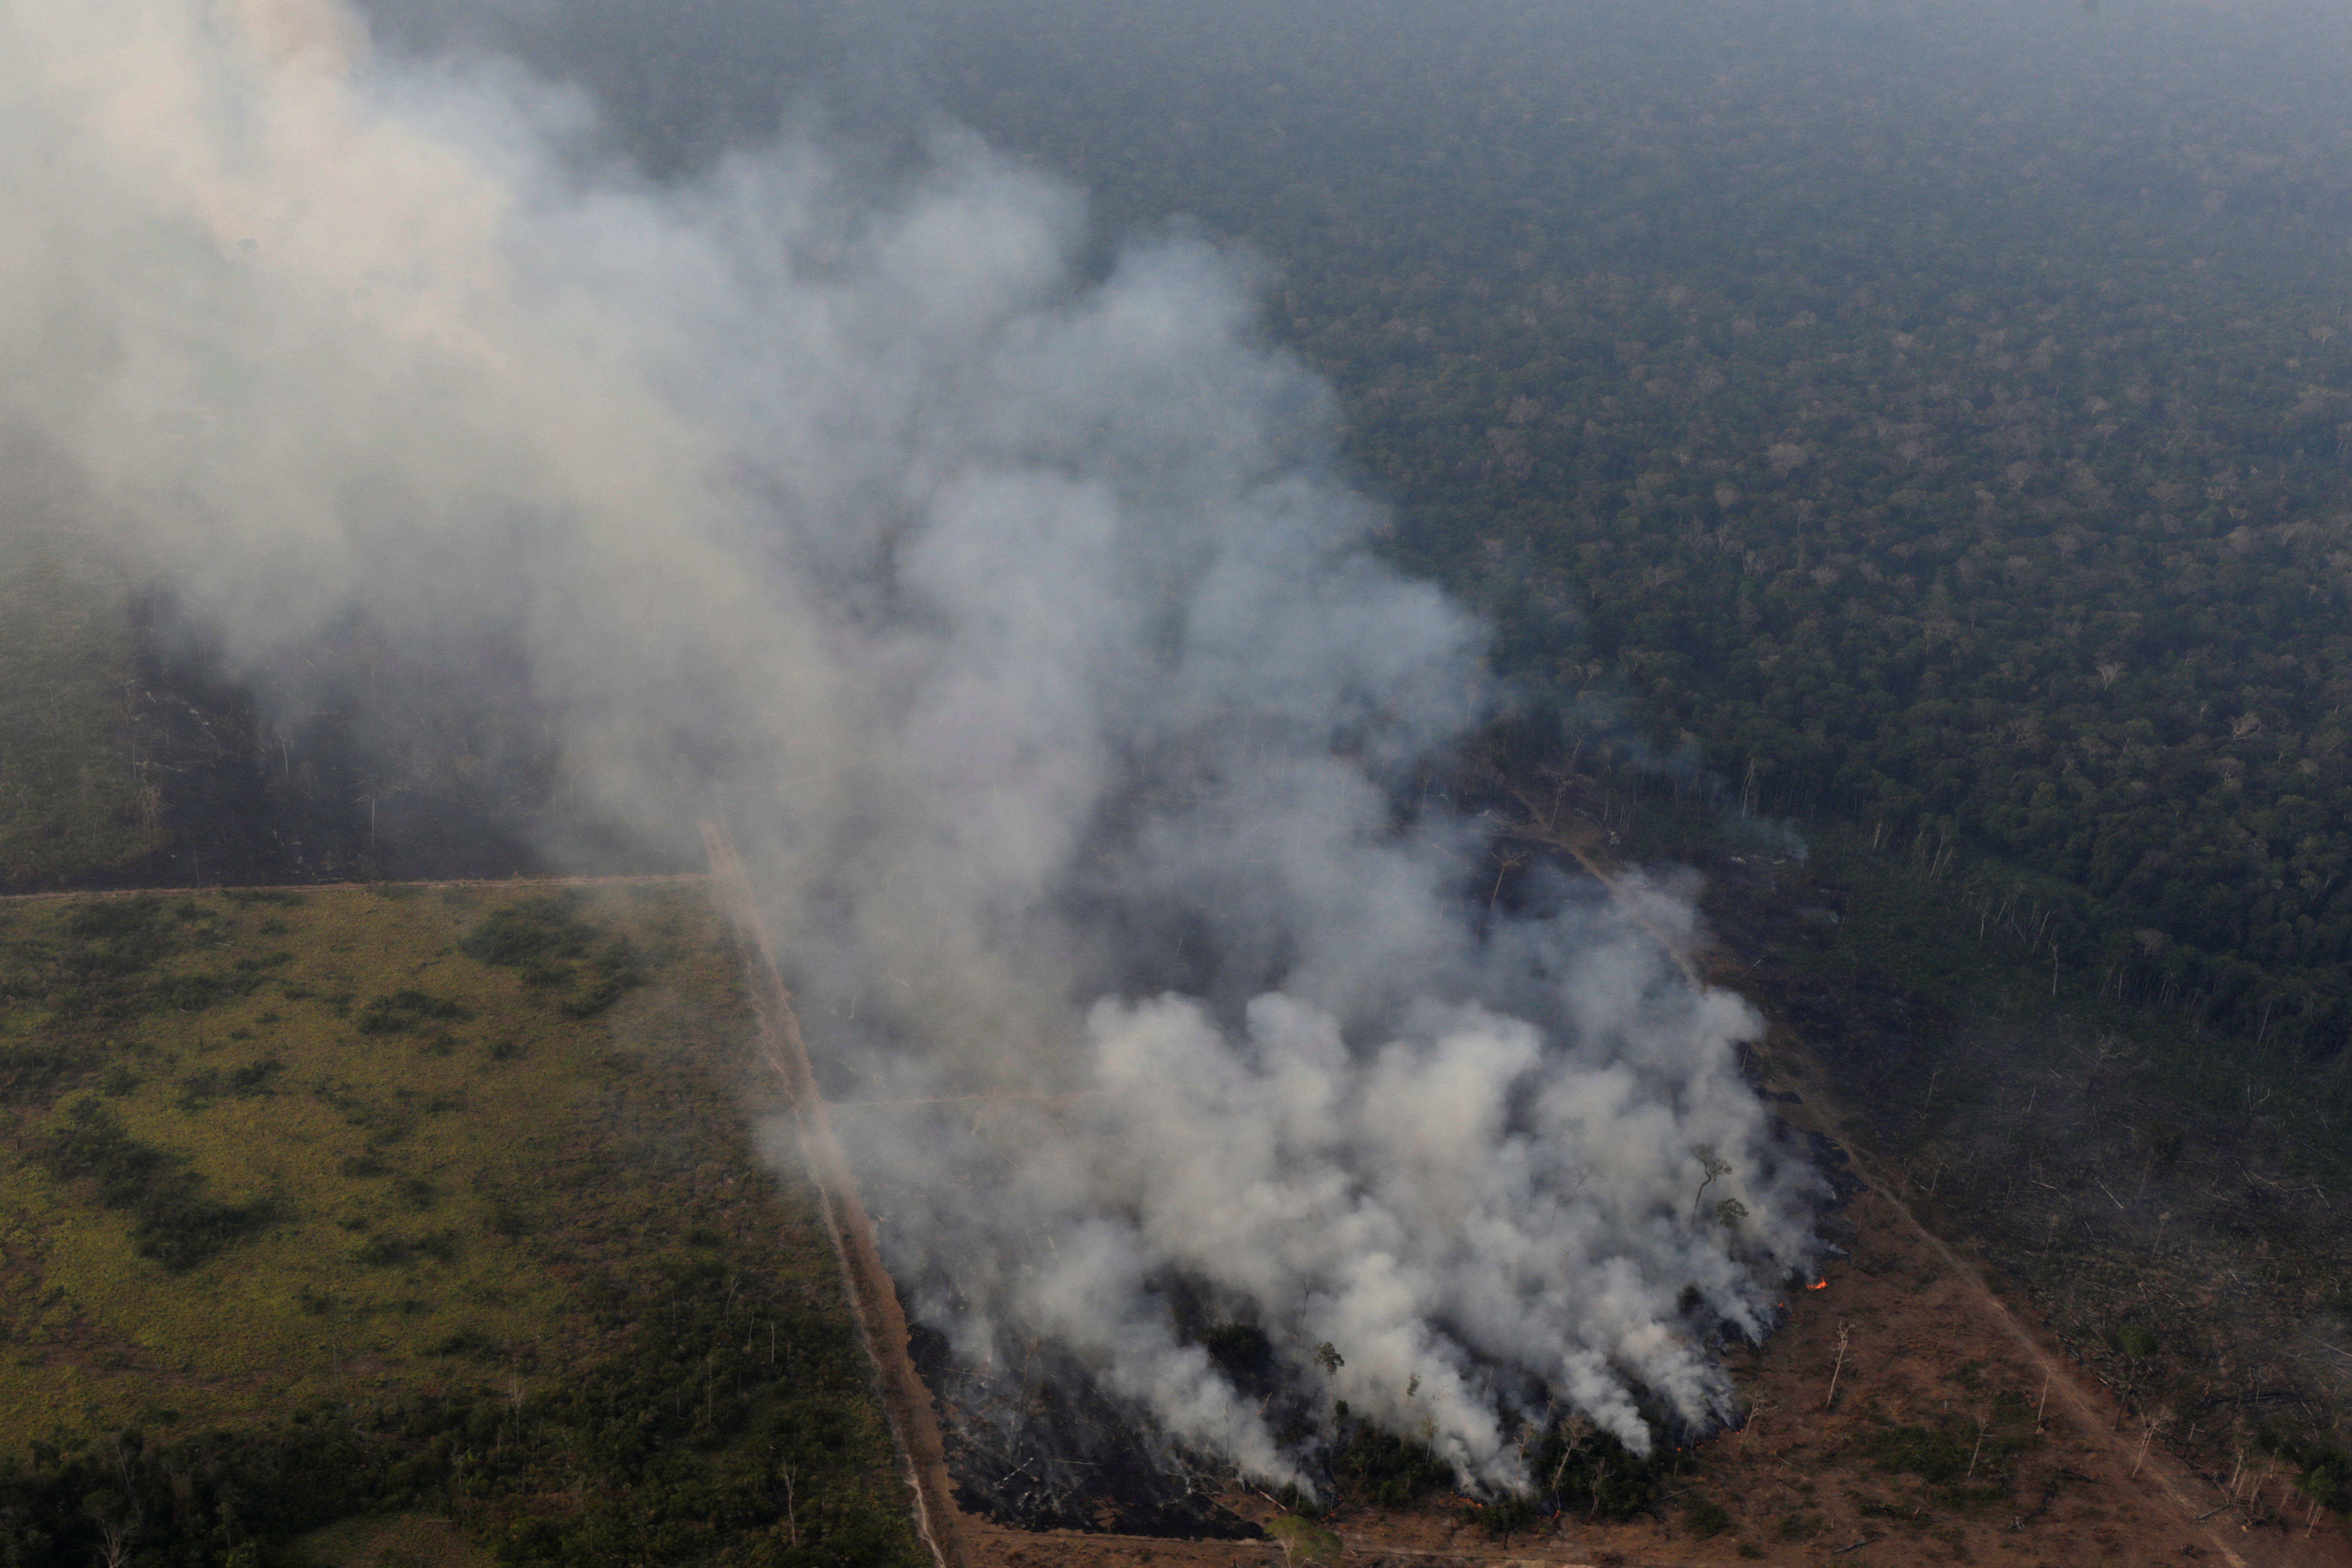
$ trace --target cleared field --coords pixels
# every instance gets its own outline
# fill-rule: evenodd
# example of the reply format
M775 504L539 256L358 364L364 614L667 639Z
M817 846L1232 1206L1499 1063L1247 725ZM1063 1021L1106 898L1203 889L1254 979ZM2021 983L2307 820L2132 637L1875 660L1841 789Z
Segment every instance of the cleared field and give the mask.
M0 1504L43 1521L48 1561L87 1563L114 1528L174 1563L286 1538L346 1515L408 1510L519 1562L578 1562L593 1542L645 1562L917 1562L885 1428L811 1192L767 1173L745 1130L746 1012L731 945L696 885L584 890L396 888L49 900L0 905ZM351 1524L305 1543L310 1561L373 1561L383 1531Z

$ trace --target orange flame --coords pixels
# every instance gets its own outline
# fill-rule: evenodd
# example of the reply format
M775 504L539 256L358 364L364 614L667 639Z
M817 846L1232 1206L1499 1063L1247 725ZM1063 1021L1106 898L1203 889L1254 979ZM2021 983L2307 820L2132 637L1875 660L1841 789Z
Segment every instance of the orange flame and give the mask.
M1806 1289L1812 1290L1817 1290L1826 1289L1829 1283L1825 1277Z

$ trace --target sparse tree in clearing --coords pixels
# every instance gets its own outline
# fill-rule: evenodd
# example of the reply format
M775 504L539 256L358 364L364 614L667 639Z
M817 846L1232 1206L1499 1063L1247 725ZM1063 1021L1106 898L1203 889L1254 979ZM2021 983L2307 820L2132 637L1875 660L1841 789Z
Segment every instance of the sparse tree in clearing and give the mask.
M1849 1324L1842 1322L1839 1329L1832 1378L1824 1399L1822 1409L1825 1413L1832 1407L1839 1380L1842 1376L1843 1364L1846 1358L1850 1342L1851 1328Z
M129 1500L103 1488L84 1497L80 1510L98 1527L101 1537L100 1560L106 1568L121 1568L129 1562L139 1522L135 1509Z
M1779 1409L1779 1402L1761 1387L1755 1387L1747 1391L1748 1411L1741 1431L1739 1452L1744 1455L1746 1442L1762 1418Z
M1267 1523L1266 1531L1275 1538L1282 1552L1286 1568L1310 1563L1338 1564L1343 1550L1339 1536L1327 1528L1296 1514L1286 1514Z
M1567 1468L1576 1456L1593 1437L1597 1430L1590 1420L1580 1414L1572 1414L1562 1422L1559 1429L1562 1441L1562 1454L1552 1479L1550 1489L1555 1504L1559 1504L1559 1489Z
M2171 1423L2174 1415L2168 1408L2159 1410L2145 1426L2143 1437L2131 1475L2136 1478L2145 1462L2155 1436Z
M1555 794L1546 823L1547 830L1555 829L1566 789L1574 777L1570 768L1555 766L1541 770L1538 776L1555 784ZM1580 748L1580 738L1578 743Z
M1513 851L1500 856L1498 873L1486 902L1487 908L1491 910L1499 895L1500 888L1510 873L1533 863L1534 856L1528 851Z
M1731 1166L1720 1158L1712 1144L1700 1143L1690 1146L1690 1153L1699 1161L1704 1177L1694 1195L1694 1220L1703 1212L1704 1193L1717 1179L1729 1173Z

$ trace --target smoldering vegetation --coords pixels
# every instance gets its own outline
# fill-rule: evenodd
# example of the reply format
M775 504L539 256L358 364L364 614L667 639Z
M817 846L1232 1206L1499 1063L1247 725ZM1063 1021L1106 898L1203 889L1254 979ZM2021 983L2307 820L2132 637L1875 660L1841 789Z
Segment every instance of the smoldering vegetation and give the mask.
M357 18L330 4L80 5L19 0L0 10L0 160L21 199L0 251L0 421L75 484L93 528L196 628L271 732L332 708L390 757L454 711L521 776L559 780L569 834L539 833L533 848L563 864L592 839L681 855L700 816L723 815L752 864L831 1087L844 1111L894 1270L957 1364L984 1383L1038 1341L1180 1452L1312 1491L1338 1417L1413 1436L1459 1481L1506 1489L1525 1481L1526 1426L1571 1411L1633 1452L1735 1412L1715 1344L1765 1332L1779 1282L1811 1259L1818 1186L1738 1071L1758 1019L1734 996L1696 989L1612 904L1564 881L1491 892L1481 827L1424 782L1496 706L1473 618L1366 552L1381 513L1336 477L1329 394L1258 334L1248 261L1197 237L1140 238L1094 277L1081 199L951 130L887 178L814 134L788 136L668 184L609 162L588 106L492 58L378 61ZM1245 1377L1213 1352L1210 1328L1250 1332L1265 1351ZM1688 921L1686 903L1658 888L1644 918Z

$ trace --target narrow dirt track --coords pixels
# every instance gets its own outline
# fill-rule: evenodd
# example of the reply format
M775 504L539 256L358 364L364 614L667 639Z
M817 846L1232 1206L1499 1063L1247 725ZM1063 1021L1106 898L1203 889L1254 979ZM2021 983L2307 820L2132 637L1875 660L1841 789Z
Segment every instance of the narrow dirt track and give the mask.
M1882 1173L1848 1151L1855 1171L1966 1288L1978 1310L2001 1325L2026 1357L2048 1376L2050 1390L2058 1394L2083 1431L2105 1435L2116 1460L2133 1459L2126 1472L2146 1475L2231 1568L2247 1568L2246 1563L2203 1518L2208 1510L2191 1500L2190 1488L2206 1489L2168 1451L2151 1443L2143 1456L2097 1412L2091 1396L2067 1360L2053 1352L1993 1293L1980 1273L1931 1231L1896 1196Z
M885 1267L852 1169L833 1128L829 1106L818 1089L795 1010L777 968L773 948L744 867L720 825L705 822L702 830L717 888L741 944L764 1057L785 1086L811 1177L818 1191L822 1213L841 1264L850 1303L877 1375L879 1391L906 1472L919 1532L940 1568L969 1568L941 1436L929 1395L908 1356L909 1328L890 1276Z

